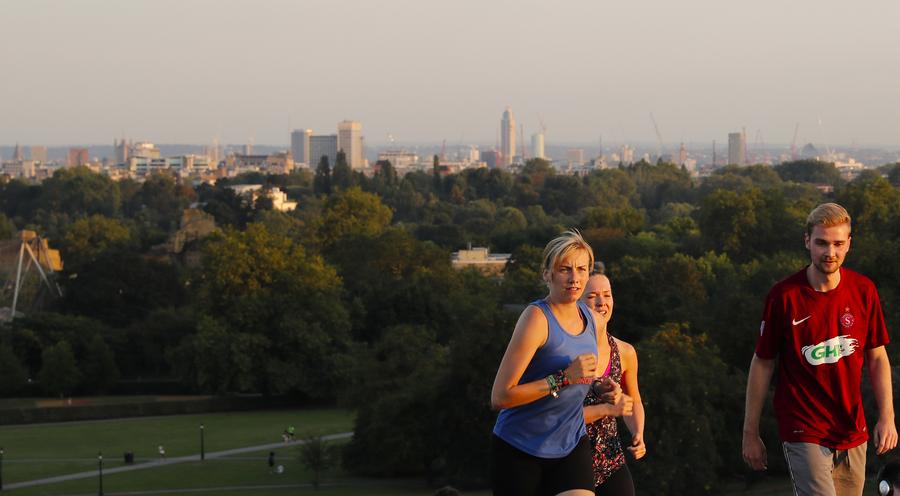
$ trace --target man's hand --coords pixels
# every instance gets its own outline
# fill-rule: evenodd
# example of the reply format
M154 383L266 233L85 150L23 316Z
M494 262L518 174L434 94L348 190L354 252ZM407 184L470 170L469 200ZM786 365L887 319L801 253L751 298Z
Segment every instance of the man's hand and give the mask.
M873 442L877 455L880 455L895 448L898 442L898 435L894 421L885 421L880 418L876 425L873 436Z
M754 470L759 471L767 469L767 453L765 445L758 434L745 432L743 436L742 447L742 453L744 461Z

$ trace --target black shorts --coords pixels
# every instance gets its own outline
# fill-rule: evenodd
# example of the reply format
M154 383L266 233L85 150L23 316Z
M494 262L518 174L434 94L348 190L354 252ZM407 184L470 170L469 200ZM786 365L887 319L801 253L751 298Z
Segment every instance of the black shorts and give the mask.
M594 491L591 448L587 436L582 437L572 451L564 458L550 459L536 457L513 447L495 435L492 435L492 472L493 492L494 496L552 496L570 490L581 489Z

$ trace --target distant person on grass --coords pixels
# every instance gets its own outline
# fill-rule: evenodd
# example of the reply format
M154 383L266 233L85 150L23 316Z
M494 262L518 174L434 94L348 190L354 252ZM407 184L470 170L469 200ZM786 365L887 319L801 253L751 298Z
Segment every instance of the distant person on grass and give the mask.
M594 321L594 312L580 300L594 262L593 251L577 231L571 230L550 241L544 250L542 276L549 289L549 296L530 303L520 316L496 375L491 394L492 407L500 410L493 432L492 461L493 495L534 496L545 495L592 496L594 487L591 465L591 449L586 431L582 405L597 368L597 327L605 324Z
M778 378L775 391L774 404L783 450L797 495L857 496L862 494L865 478L866 451L869 435L864 414L860 386L865 361L878 407L878 420L872 432L875 452L879 455L896 447L898 438L894 416L890 366L885 346L889 341L878 293L871 279L841 266L851 246L851 218L844 208L834 203L818 205L808 216L804 241L811 260L807 267L776 284L768 293L755 351L750 367L747 387L742 453L747 464L754 470L766 470L767 453L759 432L759 420L768 388L778 360Z
M598 361L607 363L603 373L598 366L597 376L585 399L584 414L588 433L593 449L593 459L595 495L631 496L635 494L634 485L618 435L617 417L622 416L632 435L632 440L626 451L636 460L646 455L646 447L643 440L644 420L644 409L639 392L637 375L638 363L636 352L633 346L612 336L608 331L608 323L613 315L614 301L610 282L601 269L592 273L581 300L594 310L598 320L606 325L598 325L597 338Z

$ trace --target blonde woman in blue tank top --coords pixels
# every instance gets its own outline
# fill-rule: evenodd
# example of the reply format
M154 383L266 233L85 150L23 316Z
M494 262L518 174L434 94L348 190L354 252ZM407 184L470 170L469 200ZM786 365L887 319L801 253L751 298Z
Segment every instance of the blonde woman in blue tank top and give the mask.
M570 230L549 242L544 251L542 275L549 289L548 296L529 305L520 316L496 375L491 394L492 407L500 411L493 432L492 474L494 495L537 496L592 496L594 487L590 444L587 437L582 405L597 367L597 326L605 323L596 322L590 308L579 300L587 283L594 259L592 250L577 231Z

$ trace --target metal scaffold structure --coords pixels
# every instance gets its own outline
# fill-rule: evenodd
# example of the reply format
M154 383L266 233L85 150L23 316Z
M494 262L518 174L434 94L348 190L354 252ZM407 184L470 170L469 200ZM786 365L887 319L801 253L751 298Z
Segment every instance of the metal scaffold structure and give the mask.
M7 322L24 315L23 309L29 311L40 308L48 299L62 296L62 291L55 279L58 272L62 270L63 264L58 250L50 248L47 239L41 237L34 231L23 229L16 238L0 242L0 269L3 273L4 283L0 291L0 322Z

